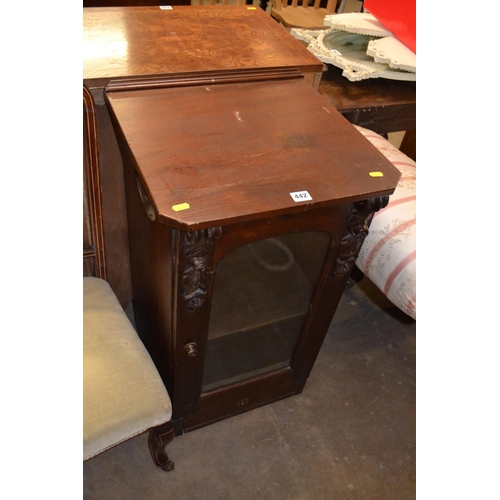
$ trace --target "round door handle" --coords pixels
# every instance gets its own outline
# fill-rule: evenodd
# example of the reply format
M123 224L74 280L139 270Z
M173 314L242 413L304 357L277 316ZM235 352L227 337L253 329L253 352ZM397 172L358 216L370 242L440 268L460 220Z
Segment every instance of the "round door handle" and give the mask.
M198 350L196 349L197 345L196 343L192 342L193 343L188 343L184 348L185 352L186 350L187 352L188 357L194 357L198 354Z

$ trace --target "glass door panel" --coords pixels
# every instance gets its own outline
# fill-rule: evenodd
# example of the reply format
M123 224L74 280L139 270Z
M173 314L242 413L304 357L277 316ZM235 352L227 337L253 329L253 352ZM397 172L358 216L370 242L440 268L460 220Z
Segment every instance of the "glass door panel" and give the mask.
M289 366L291 357L302 328L330 242L330 236L327 232L310 231L284 235L270 238L246 245L234 251L221 260L216 269L205 361L202 393Z

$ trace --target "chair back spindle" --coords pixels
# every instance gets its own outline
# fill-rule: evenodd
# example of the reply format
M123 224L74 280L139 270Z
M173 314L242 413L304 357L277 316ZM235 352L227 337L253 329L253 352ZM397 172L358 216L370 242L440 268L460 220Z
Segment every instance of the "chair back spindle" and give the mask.
M291 7L294 8L299 7L306 8L311 7L315 9L320 9L321 7L322 0L273 0L273 6L276 10L280 10L283 8ZM327 5L323 8L330 14L335 13L337 4L341 3L336 0L328 0ZM217 0L209 0L212 2L217 2ZM201 2L204 0L197 0Z
M322 0L273 0L272 4L271 15L273 18L288 28L319 29L324 29L328 28L324 24L324 17L329 14L334 14L342 0L328 0L325 7L321 7Z
M191 0L191 5L194 6L199 5L197 6L206 5L245 5L246 1L247 0L236 0L230 3L230 0Z

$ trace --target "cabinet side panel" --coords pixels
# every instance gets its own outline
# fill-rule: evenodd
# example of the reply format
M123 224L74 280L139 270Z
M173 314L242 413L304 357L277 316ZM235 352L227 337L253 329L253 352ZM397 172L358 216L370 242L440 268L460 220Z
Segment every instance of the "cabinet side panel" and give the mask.
M123 151L129 233L132 279L134 312L137 330L152 358L168 390L170 390L171 379L172 323L172 229L148 217L139 192L135 168L127 151Z
M132 297L128 238L122 160L108 110L104 102L103 89L93 89L92 94L95 104L101 173L104 235L106 244L107 266L107 280L119 300L122 307L126 308Z

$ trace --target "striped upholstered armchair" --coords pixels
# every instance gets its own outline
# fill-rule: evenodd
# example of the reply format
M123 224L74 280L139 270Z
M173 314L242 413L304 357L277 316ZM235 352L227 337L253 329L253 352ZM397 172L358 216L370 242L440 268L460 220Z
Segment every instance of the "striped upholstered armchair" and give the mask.
M401 171L402 175L394 194L390 198L388 206L376 213L371 223L369 233L362 246L357 260L356 265L387 297L396 306L412 318L416 319L416 163L381 136L369 130L356 126L359 131Z

